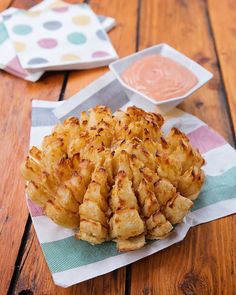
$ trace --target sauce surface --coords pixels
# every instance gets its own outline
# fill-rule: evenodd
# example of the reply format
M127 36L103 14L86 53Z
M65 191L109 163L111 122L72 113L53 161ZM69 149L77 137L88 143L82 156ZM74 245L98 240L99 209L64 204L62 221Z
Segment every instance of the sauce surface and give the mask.
M173 98L184 95L186 93L198 83L197 77L189 70L185 67L171 59L157 54L143 57L136 61L127 68L123 73L121 77L126 84L135 89L147 95L148 96L157 100L163 100Z

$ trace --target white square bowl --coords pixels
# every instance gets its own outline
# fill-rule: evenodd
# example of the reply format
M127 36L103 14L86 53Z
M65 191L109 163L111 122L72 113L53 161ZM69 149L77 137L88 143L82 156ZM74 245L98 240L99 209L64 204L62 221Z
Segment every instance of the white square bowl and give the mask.
M151 111L155 110L159 112L164 113L168 112L172 108L173 108L182 102L190 95L201 87L213 77L213 74L192 60L173 48L166 44L162 43L149 48L143 50L116 61L110 64L109 67L110 69L124 88L124 90L130 100L137 106L142 108L143 107ZM121 77L121 76L125 69L137 60L145 56L154 54L158 54L170 58L175 61L182 65L194 73L198 80L198 83L185 94L185 95L160 101L158 101L140 92L126 84Z

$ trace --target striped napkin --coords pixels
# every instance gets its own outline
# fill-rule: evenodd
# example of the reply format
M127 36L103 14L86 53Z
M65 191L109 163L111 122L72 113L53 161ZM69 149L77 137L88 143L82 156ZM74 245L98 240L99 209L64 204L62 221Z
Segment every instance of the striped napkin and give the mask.
M226 216L236 212L236 152L225 140L199 119L178 109L173 109L166 117L164 132L168 132L171 127L175 126L187 134L190 139L192 145L200 150L206 160L205 168L206 180L201 193L192 210L181 224L177 225L174 232L167 239L151 242L139 250L127 253L118 253L114 242L107 242L100 245L93 246L84 241L78 241L74 239L74 234L72 230L59 227L43 214L42 209L28 200L27 201L32 220L40 243L55 284L63 287L67 287L91 278L101 275L138 260L161 250L184 239L190 227ZM40 145L42 138L51 131L53 126L70 115L79 116L80 112L98 104L106 104L114 110L118 108L125 109L130 104L119 83L109 72L100 78L68 100L64 102L33 101L32 108L32 123L30 139L30 145Z

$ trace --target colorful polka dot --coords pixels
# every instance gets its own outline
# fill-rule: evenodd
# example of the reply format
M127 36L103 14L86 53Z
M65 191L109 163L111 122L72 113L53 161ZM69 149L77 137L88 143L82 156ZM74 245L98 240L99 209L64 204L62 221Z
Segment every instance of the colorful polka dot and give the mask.
M105 57L111 55L107 52L103 51L95 51L97 52L93 52L92 57L93 58L100 58Z
M72 20L74 23L74 24L82 26L84 25L88 25L91 21L90 17L86 15L79 15L81 16L76 16L72 18Z
M79 7L84 9L88 9L88 5L85 3L81 3L80 2Z
M107 41L107 37L105 33L103 32L105 31L99 30L96 32L97 37L102 40L105 41Z
M56 39L50 38L45 38L41 39L37 42L40 47L46 49L51 49L56 47L58 43Z
M9 38L8 37L7 31L3 23L0 23L0 44L3 44L1 43L6 42L4 41Z
M66 54L62 56L61 59L63 62L72 61L76 61L80 60L79 56L78 56L74 54Z
M43 12L39 10L37 11L27 11L26 15L30 17L37 17L38 16Z
M34 58L28 61L28 65L34 65L48 63L48 60L43 58L37 57L38 58Z
M2 17L4 21L8 20L12 17L11 13L10 15L2 15Z
M20 25L15 25L13 28L13 32L18 35L27 35L31 33L32 31L32 30L31 26L22 24Z
M56 1L52 3L49 7L50 9L54 8L67 7L68 6L65 2L61 1Z
M21 52L25 50L26 48L26 44L21 42L14 42L14 46L17 52Z
M102 23L105 21L106 17L104 16L98 15L98 18L101 24Z
M86 36L84 34L75 32L70 34L67 37L68 41L73 44L78 45L80 45L86 43Z
M68 11L68 7L58 7L51 9L55 12L60 13L64 13Z
M43 25L44 28L51 31L57 30L62 27L62 23L58 21L47 21L49 22L45 22Z

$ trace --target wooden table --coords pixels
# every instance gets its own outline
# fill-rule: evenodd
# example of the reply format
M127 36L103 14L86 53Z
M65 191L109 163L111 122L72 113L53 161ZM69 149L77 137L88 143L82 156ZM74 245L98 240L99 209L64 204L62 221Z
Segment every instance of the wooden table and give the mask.
M236 215L220 219L191 229L184 241L156 254L108 274L85 282L68 289L63 289L55 286L52 280L41 250L26 207L24 192L24 182L19 172L19 166L27 152L29 139L31 99L54 100L66 99L106 72L107 68L93 70L68 72L47 73L38 83L26 82L3 72L0 73L0 152L1 177L0 194L0 294L67 294L110 294L140 294L144 295L169 294L183 294L187 295L200 294L236 294ZM195 60L214 73L214 79L184 103L180 107L208 123L233 145L235 145L236 113L236 2L232 0L188 0L90 0L90 4L96 13L116 17L117 27L109 34L120 57L161 42L166 42ZM18 0L0 0L0 9L5 9L11 5L22 8L27 8L40 1Z

